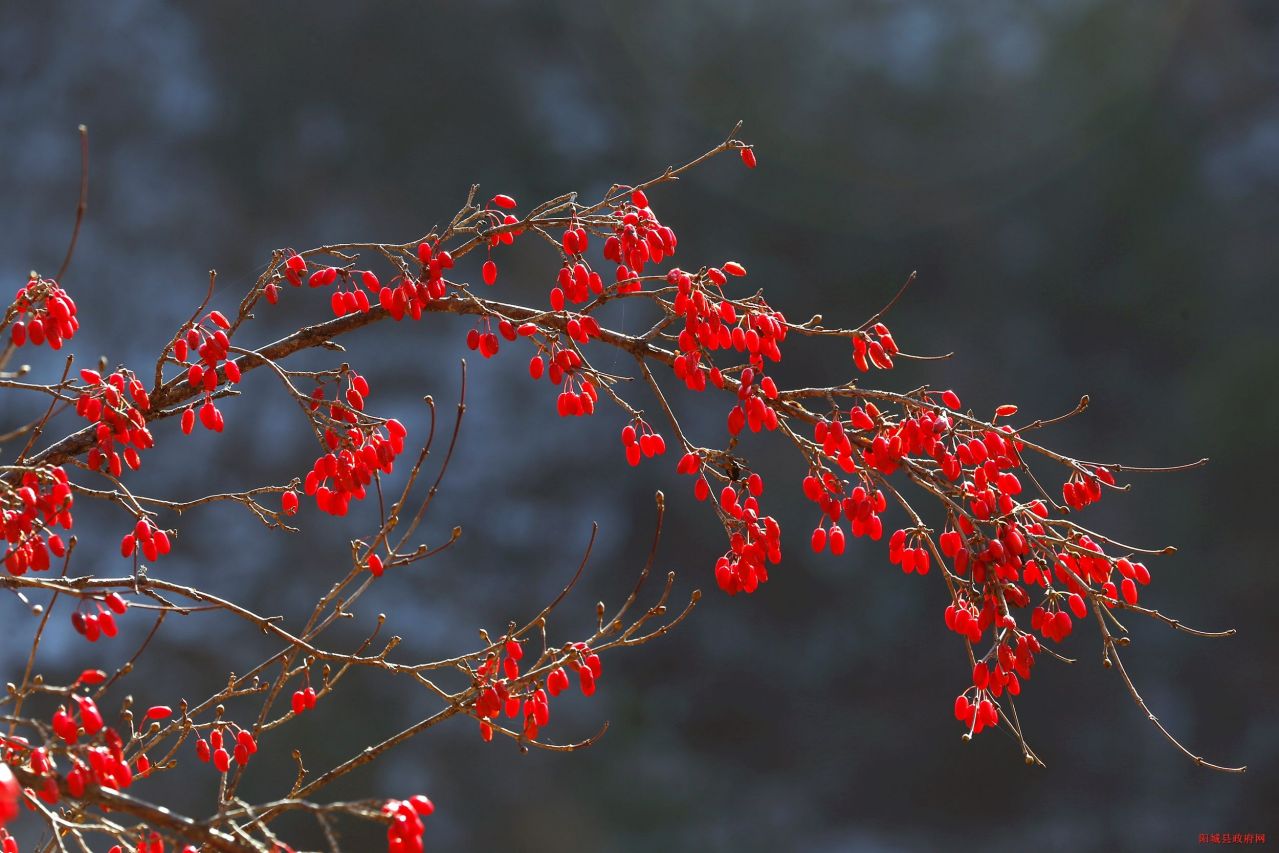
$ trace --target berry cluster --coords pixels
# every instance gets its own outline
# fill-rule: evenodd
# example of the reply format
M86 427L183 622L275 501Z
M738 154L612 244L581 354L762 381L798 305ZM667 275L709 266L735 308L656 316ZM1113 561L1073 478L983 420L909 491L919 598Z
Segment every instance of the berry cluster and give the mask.
M604 241L603 256L618 265L616 280L624 284L618 292L635 292L642 286L638 279L647 263L661 263L663 259L674 254L678 243L675 232L669 227L661 224L652 210L644 192L638 190L631 193L628 200L613 210L613 233ZM585 231L580 229L581 237L574 248L580 253L586 250ZM569 250L566 231L565 250Z
M467 348L473 351L479 351L483 358L490 358L498 353L500 346L498 335L492 332L492 318L486 315L478 322L478 326L469 331L466 340ZM502 337L508 341L514 341L517 336L517 329L510 320L503 318L498 323L498 329Z
M1102 484L1114 486L1115 482L1114 476L1107 468L1097 466L1092 474L1085 474L1077 472L1063 484L1062 491L1063 501L1073 509L1079 510L1099 500L1102 495Z
M62 466L23 472L20 486L14 490L0 482L0 527L7 545L2 560L9 575L20 576L29 571L48 571L52 558L62 558L68 550L61 536L48 530L55 525L69 531L74 523L71 512L73 497L68 478Z
M328 287L340 281L330 297L330 307L334 316L339 317L356 313L366 313L372 308L368 293L380 294L382 287L377 275L371 271L361 271L358 284L352 271L330 266L315 268L305 279L310 288ZM300 287L308 267L304 258L294 253L285 260L285 277L294 287ZM266 286L265 294L270 304L277 304L279 297L278 287L272 282Z
M552 288L549 294L549 304L553 311L564 311L567 304L577 305L587 302L592 295L600 295L604 289L603 280L598 272L591 269L585 261L578 261L571 266L562 266L557 275L556 286ZM579 233L586 235L585 229L580 228L565 232L564 242L567 247L571 243L570 236ZM585 235L578 244L585 251Z
M950 454L942 437L954 425L947 414L923 408L893 424L883 423L861 456L865 466L885 475L894 474L907 456L927 457L937 463L945 474L948 470L958 475L958 471L949 459ZM1015 448L1000 435L994 432L983 447L997 447L1001 453L1006 452L1011 455L1001 457L1009 467L1014 466ZM866 419L860 419L856 411L851 413L855 425L864 428L867 420L875 424L883 418L874 403L868 402L866 406ZM960 447L957 459L962 462L965 451Z
M71 339L80 326L76 316L76 306L70 295L53 280L33 276L17 293L5 321L12 321L10 340L14 346L21 347L28 342L37 346L47 343L52 350L59 350L64 342Z
M594 694L597 680L602 676L602 665L599 655L591 651L586 643L579 642L574 644L577 657L574 665L578 675L579 686L583 695L590 696ZM565 671L561 668L550 673L560 672L557 682L558 690L552 691L552 696L568 687L568 680ZM550 679L548 675L548 691L550 688Z
M490 249L500 244L509 246L513 244L515 236L522 233L522 229L510 227L518 225L519 219L512 213L500 214L486 207L485 214L492 224L503 226L500 230L495 229L489 239L488 244ZM513 210L518 206L516 201L513 197L503 194L497 194L490 201L490 206L506 210Z
M59 707L52 717L51 726L55 735L68 744L75 744L82 733L90 738L103 730L105 726L103 718L94 701L90 697L73 694L72 698L78 710L80 720L77 724L74 713L68 711L65 705Z
M996 700L1006 691L1011 697L1021 693L1021 680L1030 679L1035 654L1041 650L1039 643L1031 634L1020 634L1012 644L1002 642L994 646L988 660L979 661L974 667L972 679L973 685L956 698L954 712L957 719L969 727L971 735L998 724L1000 711ZM956 627L960 621L956 618Z
M958 591L945 613L946 626L976 645L993 629L991 644L974 672L973 685L956 699L955 715L975 733L998 724L1004 711L999 702L1002 692L1017 696L1042 645L1031 632L1060 643L1072 633L1075 620L1087 618L1090 600L1107 608L1138 602L1138 583L1149 583L1150 576L1144 565L1107 555L1100 543L1077 528L1054 521L1050 506L1042 498L1021 502L1022 484L1017 471L1026 467L1021 455L1026 447L1010 427L959 423L949 414L919 406L894 423L875 410L861 425L877 429L862 461L885 475L905 465L918 472L921 458L930 461L939 486L948 482L956 505L951 512L951 524L936 539L937 550L950 564L948 572ZM906 572L927 573L932 561L925 530L901 528L890 537L889 558ZM1078 511L1100 495L1101 483L1115 484L1110 471L1096 466L1094 475L1075 474L1063 490L1067 506ZM1042 593L1042 600L1033 607L1024 631L1014 611L1030 607L1034 596ZM945 409L959 410L959 397L951 390L938 395ZM1017 407L1007 405L996 408L995 418L1013 416Z
M768 580L767 565L781 563L780 525L770 516L760 517L758 499L763 490L763 482L756 474L747 479L744 490L735 482L723 487L720 494L719 511L728 519L731 532L729 549L716 561L715 578L718 586L731 596L739 592L752 593L761 584Z
M627 461L632 467L639 465L642 458L648 458L665 453L666 448L664 439L644 420L640 417L635 423L624 426L621 435Z
M914 535L903 529L899 529L890 537L889 548L889 562L899 566L906 575L916 571L919 575L927 575L931 566L931 559L928 549L924 546L922 536Z
M512 720L523 716L522 732L524 737L535 741L540 730L550 722L549 697L557 696L569 687L569 678L563 666L558 666L547 674L544 685L532 684L520 685L520 662L524 655L521 642L509 638L503 645L504 654L491 652L476 669L474 685L478 694L473 711L480 722L481 738L487 742L493 739L495 722L503 713ZM594 653L586 643L579 642L572 645L569 665L577 670L582 693L587 696L594 694L596 681L602 673L602 665L598 654Z
M304 279L310 288L328 287L340 282L330 297L330 308L337 318L349 314L366 313L372 308L369 294L376 294L378 302L397 322L407 316L415 320L420 319L430 300L444 298L448 284L443 273L454 266L452 254L427 242L423 242L416 248L421 270L416 279L401 275L392 281L392 286L384 286L372 270L359 271L330 266L310 267L302 256L295 253L286 258L284 265L284 278L295 287L300 287ZM272 281L265 285L264 294L270 304L277 304L279 297L279 287Z
M850 531L855 538L866 536L876 542L882 537L883 527L880 515L886 508L886 499L882 491L868 485L868 481L861 482L846 492L847 484L827 469L819 475L810 474L804 478L802 487L805 496L819 506L824 518L813 531L810 541L813 551L819 553L829 545L832 554L837 556L843 553L846 543L844 531L839 522L841 515L849 522Z
M139 553L150 562L154 562L161 556L168 554L171 549L171 540L167 531L159 528L147 516L138 519L132 531L124 536L121 541L121 555L126 558L132 558Z
M241 378L241 371L237 360L227 358L230 344L227 332L232 326L223 314L215 310L189 328L175 340L173 347L174 358L187 368L187 382L190 387L203 389L203 402L199 408L199 418L203 426L210 431L221 432L224 426L223 416L213 401L213 393L220 385L219 368L223 369L228 384L237 384ZM193 403L182 413L181 428L188 435L193 429L196 416ZM188 364L188 360L193 354L197 357Z
M557 414L562 417L587 416L593 414L598 398L598 392L590 378L581 371L584 364L583 359L576 350L553 343L547 353L546 362L541 355L532 357L529 367L530 378L537 380L545 373L549 381L561 388L557 401Z
M737 392L739 403L729 411L727 422L728 433L733 436L739 435L744 427L748 427L752 433L757 433L764 429L771 431L776 430L779 422L776 409L765 401L776 399L778 391L771 377L765 376L757 384L754 380L756 375L752 368L748 367L743 369Z
M53 734L63 745L57 751L65 756L70 766L61 777L67 794L74 799L82 798L90 785L114 791L129 787L137 777L146 773L150 766L145 756L140 754L133 767L125 757L123 738L107 724L91 697L71 693L73 709L62 704L53 714L48 725ZM5 853L17 850L16 842L2 830L4 823L16 816L21 790L8 766L18 767L40 778L41 783L28 789L28 794L50 805L58 804L62 796L57 763L50 747L32 747L24 737L0 738L0 795L0 835ZM106 676L99 671L87 671L81 679L86 683L100 683Z
M76 402L76 413L95 426L95 446L89 451L86 461L91 470L107 470L112 476L121 477L125 465L135 471L141 466L140 451L154 447L154 439L147 425L145 412L150 409L149 397L141 381L128 369L120 369L103 378L98 371L86 369L79 373L85 384Z
M291 697L291 707L294 714L299 715L315 707L317 700L317 693L314 688L309 686L295 691Z
M128 608L128 602L118 593L113 592L105 596L105 608L99 603L94 603L93 608L87 611L84 601L70 614L70 621L74 630L83 636L90 642L95 642L102 636L110 638L116 636L118 630L114 616L124 614Z
M670 307L675 316L683 319L684 325L677 337L679 353L672 364L675 375L692 390L701 391L706 389L708 381L718 388L726 387L721 369L713 364L711 353L717 350L734 351L747 354L750 366L766 396L770 385L776 394L771 378L763 376L765 359L775 362L781 359L780 344L786 339L787 325L783 314L771 309L760 295L755 297L740 310L722 292L729 276L746 276L743 265L729 261L720 268L712 267L695 276L676 268L667 273L667 282L676 288L677 294ZM765 417L762 410L755 408L756 417ZM752 387L751 397L760 393ZM753 386L743 376L743 384Z
M406 279L395 289L384 287L379 291L379 301L397 321L407 313L415 320L419 319L429 300L443 298L447 291L447 283L443 276L444 272L454 266L454 260L450 252L423 241L416 250L422 267L421 272L415 281Z
M198 738L195 745L197 758L203 763L212 763L219 773L228 773L232 761L244 767L258 750L257 742L249 730L231 724L227 726L217 725L209 733L208 738Z
M304 493L315 496L317 507L322 511L335 516L346 515L351 500L364 500L366 490L378 473L392 474L395 457L402 452L407 431L399 421L392 419L385 422L385 427L353 427L340 436L332 429L326 435L331 450L320 456L304 481Z
M371 389L366 379L358 373L347 370L340 375L338 391L341 399L326 400L324 385L319 385L312 391L309 409L317 426L323 426L323 440L329 451L319 456L304 480L304 492L315 497L319 509L332 515L346 515L351 500L362 500L377 473L389 474L393 471L395 458L402 452L408 430L396 419L382 421L365 416L363 412ZM284 494L281 504L285 513L291 515L297 512L297 496L291 491Z
M236 361L227 358L230 342L227 332L231 327L229 320L219 311L214 310L201 320L190 327L174 341L173 350L175 360L186 366L192 353L198 357L187 366L187 382L193 388L203 388L206 393L212 393L220 383L218 372L220 367L224 367L227 383L236 384L241 380L241 372Z
M875 323L870 333L858 333L853 336L853 362L859 371L868 372L871 366L883 369L892 369L894 365L893 356L897 354L898 348L888 328L882 323Z
M421 820L433 814L434 806L431 800L422 795L416 795L407 800L389 800L383 805L382 812L391 818L387 831L388 853L422 853L424 848L423 837L425 829Z
M334 290L330 298L330 306L334 316L339 317L349 314L369 312L371 306L366 290L375 294L380 293L381 285L376 275L370 271L365 271L360 274L364 290L356 283L353 276L342 276L342 284ZM345 289L349 281L350 287Z

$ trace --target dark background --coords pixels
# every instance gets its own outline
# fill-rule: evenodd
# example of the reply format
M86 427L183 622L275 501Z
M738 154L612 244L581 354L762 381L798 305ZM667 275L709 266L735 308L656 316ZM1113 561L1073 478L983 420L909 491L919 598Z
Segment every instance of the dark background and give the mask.
M452 720L330 796L431 794L439 808L426 837L435 850L693 850L1182 849L1209 832L1276 833L1279 680L1273 523L1276 340L1270 294L1279 253L1279 14L1264 2L821 2L358 4L0 3L0 278L16 289L30 268L53 274L66 246L78 179L77 123L92 128L90 212L66 284L83 311L75 352L144 368L203 293L210 266L221 272L215 307L232 308L275 248L344 240L404 241L449 218L473 181L528 201L643 179L712 147L740 118L761 162L753 174L728 156L651 195L655 209L679 231L684 266L737 258L784 312L860 323L916 268L920 283L890 317L906 349L958 356L874 377L894 388L953 387L977 410L1016 401L1027 418L1061 414L1087 392L1092 409L1043 437L1063 452L1153 466L1212 457L1206 469L1146 477L1087 511L1084 522L1137 545L1177 544L1178 555L1153 561L1149 602L1202 628L1238 627L1238 638L1202 641L1135 619L1127 665L1156 712L1195 751L1250 772L1232 777L1195 768L1143 719L1085 630L1065 644L1077 666L1041 660L1019 709L1047 770L1025 769L1015 744L998 732L964 745L949 706L967 679L960 646L940 620L946 593L936 577L902 577L875 544L815 559L805 545L812 521L783 441L751 442L772 477L769 503L786 528L787 559L761 593L731 600L714 590L711 569L723 537L667 459L629 473L617 442L620 414L560 422L548 387L527 382L522 349L472 366L469 421L424 538L437 544L459 522L467 531L456 549L380 586L359 615L388 609L405 658L438 659L470 647L477 629L532 615L571 572L594 519L603 529L588 578L559 618L560 641L587 632L597 597L617 604L647 553L654 488L666 489L672 514L657 566L681 571L676 595L710 590L695 618L665 640L609 657L598 696L560 702L552 736L571 740L613 723L600 745L571 755L521 754L509 741L483 745L468 720ZM308 508L303 537L267 534L244 514L219 506L183 517L177 548L155 571L295 614L327 586L362 518L329 525ZM266 376L254 375L226 409L227 433L178 441L170 423L133 483L174 499L292 477L315 457L299 417ZM423 425L418 397L430 392L450 411L467 322L432 316L420 324L366 329L344 341L374 386L372 409ZM271 745L300 745L316 770L430 713L431 698L363 674ZM132 688L142 703L201 696L267 649L211 616L172 621ZM793 381L840 382L851 373L845 346L792 343L783 375ZM127 520L113 509L82 506L76 525L105 543L82 550L79 571L121 572L113 546ZM498 289L513 301L543 300L554 259L517 243ZM291 292L254 341L327 312L325 300ZM723 408L680 398L696 441L721 441ZM45 671L83 666L83 642L58 622ZM212 799L212 776L202 769L171 804L202 811ZM261 764L245 794L271 798L291 771ZM4 397L0 429L44 403ZM23 608L3 599L0 624L22 626ZM0 640L9 673L26 648ZM61 361L23 352L48 377ZM90 649L107 661L132 641ZM350 835L350 849L376 848L369 836Z

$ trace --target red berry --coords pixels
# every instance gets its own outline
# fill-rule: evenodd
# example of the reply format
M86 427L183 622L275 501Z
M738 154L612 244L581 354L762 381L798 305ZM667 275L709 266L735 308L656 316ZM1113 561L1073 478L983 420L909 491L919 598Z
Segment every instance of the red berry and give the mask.
M811 538L811 545L812 549L815 553L819 553L823 551L827 543L827 531L820 526L814 529Z
M832 554L836 556L842 555L845 549L845 536L841 527L837 524L831 527L829 534L829 545Z
M1072 593L1068 599L1068 603L1071 610L1074 614L1076 618L1083 619L1086 615L1086 605L1082 596L1077 593Z
M107 677L104 671L96 669L86 669L80 675L76 682L88 685L95 685L103 683Z

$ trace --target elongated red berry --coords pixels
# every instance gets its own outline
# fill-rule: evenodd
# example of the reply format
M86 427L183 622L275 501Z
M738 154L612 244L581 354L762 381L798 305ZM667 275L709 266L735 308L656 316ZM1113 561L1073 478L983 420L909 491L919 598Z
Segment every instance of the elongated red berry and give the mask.
M831 527L828 539L831 553L836 556L840 556L844 551L846 542L844 533L841 527L836 524Z
M1086 615L1086 605L1082 596L1077 593L1072 593L1068 599L1068 603L1071 610L1074 614L1076 618L1083 619Z
M815 553L819 553L823 551L827 543L827 532L824 527L819 526L813 530L811 538L811 545L812 549Z

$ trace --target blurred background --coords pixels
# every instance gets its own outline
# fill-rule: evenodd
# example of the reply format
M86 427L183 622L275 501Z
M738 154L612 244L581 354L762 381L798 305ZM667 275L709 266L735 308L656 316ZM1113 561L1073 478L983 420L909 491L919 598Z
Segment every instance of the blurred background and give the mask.
M454 719L328 792L330 797L430 795L438 805L426 838L431 850L935 850L1182 849L1203 833L1279 833L1279 676L1273 524L1279 340L1271 328L1279 242L1279 9L1267 2L952 2L360 3L0 3L0 279L16 290L32 268L52 275L65 252L79 178L78 123L92 130L90 209L66 279L84 320L74 351L143 370L203 295L210 267L220 271L214 307L232 309L275 249L349 240L405 241L450 218L473 181L528 203L574 189L595 198L613 182L636 182L713 147L740 118L761 162L752 173L727 156L649 195L656 212L680 233L679 264L739 260L787 315L857 323L880 308L912 269L920 281L889 318L904 349L957 356L873 377L893 388L952 387L978 412L1015 401L1026 418L1057 416L1090 394L1091 410L1041 437L1057 449L1098 461L1160 466L1211 457L1202 470L1134 478L1132 490L1087 509L1083 522L1133 544L1181 549L1155 561L1148 602L1199 627L1239 629L1234 640L1198 640L1137 619L1125 662L1156 714L1196 752L1250 771L1233 777L1195 768L1145 721L1085 630L1065 643L1073 667L1042 659L1019 704L1029 738L1049 768L1026 769L1014 741L997 732L963 744L950 705L967 680L961 646L941 621L947 595L937 575L905 577L870 543L818 558L805 545L814 520L799 492L796 461L779 440L747 442L771 477L767 506L784 522L786 561L757 595L729 599L715 590L711 570L724 538L668 458L630 472L617 441L621 413L560 421L549 385L529 383L522 349L471 362L468 420L423 538L437 545L457 523L466 531L456 548L380 584L344 637L353 644L381 608L404 639L400 658L437 659L474 647L477 630L532 616L570 576L595 520L602 531L587 577L552 627L559 642L589 632L596 600L619 604L648 554L655 488L667 491L670 514L656 567L680 572L675 597L709 591L692 619L667 639L607 657L599 693L557 703L550 736L567 742L612 724L597 747L572 754L522 754L510 740L482 744L471 721ZM331 583L373 507L336 524L304 508L302 535L269 534L244 513L218 505L185 515L174 552L153 571L295 617ZM297 412L261 370L225 408L227 432L177 441L170 422L133 483L136 490L178 499L300 475L315 457ZM372 411L401 417L421 437L424 393L452 412L467 321L435 317L347 336L348 355L307 356L317 366L347 359L370 378ZM291 747L319 770L431 713L432 699L363 673L271 744L285 761L256 760L245 795L271 799L292 779ZM202 697L269 648L212 616L170 621L131 687L141 703ZM89 541L73 569L118 573L122 513L80 502L76 528ZM541 303L556 262L538 247L517 244L503 263L500 297ZM846 347L794 341L782 370L791 382L841 382L851 374ZM329 311L322 295L293 291L249 333L258 344ZM214 777L203 766L185 782L144 782L136 788L202 813L214 794ZM84 642L58 621L42 665L51 676L84 666ZM721 442L724 408L675 395L695 441ZM145 630L141 618L86 654L111 662ZM42 402L3 396L0 431L32 417ZM5 637L26 636L27 612L11 596L0 600ZM38 376L55 378L61 358L24 350ZM27 647L2 639L0 661L14 674ZM352 829L348 849L378 849L373 833ZM612 319L634 331L648 320L634 309ZM296 825L301 844L320 845L312 825ZM478 260L468 258L458 277L478 280Z

